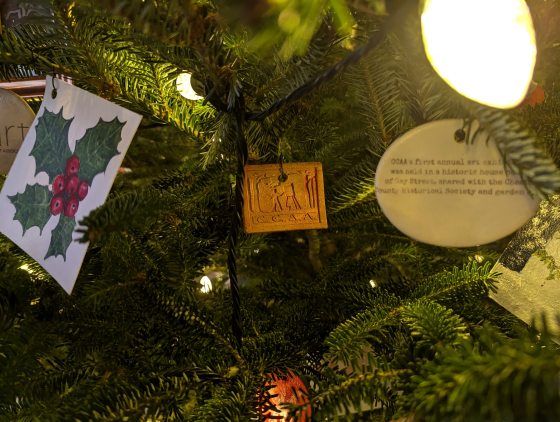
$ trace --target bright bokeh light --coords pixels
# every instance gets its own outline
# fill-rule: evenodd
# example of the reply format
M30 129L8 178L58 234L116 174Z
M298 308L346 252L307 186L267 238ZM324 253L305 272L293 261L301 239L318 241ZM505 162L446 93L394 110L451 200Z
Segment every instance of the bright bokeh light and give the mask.
M200 281L201 286L201 292L204 293L209 293L212 289L212 284L211 279L207 276L203 276Z
M29 274L33 274L34 272L29 266L28 264L24 264L20 266L19 269L23 270L29 273Z
M525 97L531 81L536 59L535 33L529 9L524 0L425 0L421 17L424 46L428 59L439 75L452 87L464 96L486 105L499 108L511 108L519 104Z
M196 93L192 87L191 82L191 74L186 72L178 75L176 82L177 89L182 96L190 100L199 100L203 98Z

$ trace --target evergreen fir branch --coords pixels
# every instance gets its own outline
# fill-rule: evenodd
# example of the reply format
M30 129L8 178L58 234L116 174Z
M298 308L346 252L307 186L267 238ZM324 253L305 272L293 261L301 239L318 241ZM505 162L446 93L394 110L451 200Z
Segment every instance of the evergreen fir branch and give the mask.
M80 396L87 390L90 397L95 397L97 393L101 393L101 387L95 384L102 380L93 368L76 368L63 366L53 371L43 371L36 375L32 375L16 384L17 394L20 398L21 408L17 413L19 418L27 416L39 418L43 420L54 421L68 416L63 401L71 399L73 395ZM111 385L112 391L120 389L119 385ZM82 410L76 409L68 413L75 415ZM39 403L44 403L42 407Z
M221 114L216 117L215 127L211 131L212 135L207 137L203 146L202 147L202 164L203 168L207 168L218 163L224 159L222 157L228 156L235 151L235 137L233 133L231 116L225 114Z
M268 79L268 83L273 82L274 89L283 96L288 94L321 72L335 60L340 52L336 47L336 38L329 29L327 24L323 23L303 54L298 57L293 57L286 61L281 54L275 54L273 60L276 76L274 79ZM263 103L260 108L265 108Z
M134 109L151 116L158 121L172 124L179 129L194 136L199 137L203 119L208 117L213 112L206 106L193 106L179 94L174 84L178 73L176 68L166 64L155 64L147 67L135 78L132 73L120 73L113 78L120 89L117 98L122 98L123 103Z
M488 291L494 289L495 280L498 274L491 271L491 264L488 262L481 266L475 261L464 265L462 269L456 267L451 271L445 271L426 280L410 293L410 299L416 299L423 298L439 302L445 305L463 303L465 299L472 300L484 298L488 293Z
M161 211L160 206L164 204L168 207L172 207L176 204L176 200L173 196L165 195L154 189L146 189L139 191L134 191L121 194L109 200L104 207L98 208L91 213L80 222L80 226L86 226L87 230L77 230L83 233L82 241L94 241L100 239L105 235L113 231L120 231L130 223L130 217L133 213L139 219L142 213L143 220L134 220L140 224L145 224L149 218L153 218L160 215Z
M194 107L180 95L175 86L175 81L179 71L177 67L163 61L160 57L140 49L136 45L129 26L114 20L103 20L97 15L82 17L80 9L75 10L71 8L57 15L59 24L54 32L47 32L43 38L49 53L66 75L75 77L97 91L104 92L104 96L115 99L133 109L151 116L159 121L168 122L179 128L196 136L201 128L197 123L209 112L208 107ZM19 34L23 39L36 36L36 34ZM49 72L53 68L48 68L44 71Z
M470 108L473 114L480 123L481 127L495 142L503 157L506 168L519 175L524 184L531 192L540 196L548 196L560 191L560 172L539 141L528 129L522 127L520 123L510 114L506 112L474 104Z
M250 41L250 48L261 53L274 48L279 49L279 55L285 60L302 55L306 52L310 41L324 20L325 13L330 12L334 13L336 24L341 25L337 29L346 35L350 33L352 17L345 4L337 0L330 0L328 5L322 0L312 0L304 5L274 5L266 15L273 20L262 30L256 33ZM300 25L291 25L290 22L300 22ZM270 27L278 22L279 28Z
M560 362L556 349L549 344L535 345L529 338L513 341L506 341L485 327L479 335L489 341L481 351L476 345L467 343L457 348L443 347L434 361L427 362L420 368L420 372L412 377L411 393L400 396L400 400L404 407L424 420L431 421L445 420L454 421L504 420L521 421L555 420L560 416L560 408L557 402L559 392L557 380L560 369Z
M383 221L385 218L382 213L377 201L372 198L372 199L342 210L328 214L330 224L334 227L341 229L351 229L355 227L360 227L369 226L376 222ZM363 236L369 237L369 234L362 233ZM403 235L402 240L406 239Z
M285 333L278 331L274 331L263 333L259 331L245 337L242 350L243 356L254 370L260 374L275 372L287 372L293 368L300 367L305 360L305 355L304 351L292 344Z
M417 125L432 121L449 118L463 118L465 114L464 107L464 98L443 81L433 69L426 56L422 39L418 35L421 25L419 13L410 13L408 17L396 31L396 37L391 39L396 50L394 62L398 67L402 80L406 82L401 86L412 125Z
M141 385L123 392L113 399L111 405L102 410L92 412L96 419L107 421L120 421L129 419L140 420L147 418L163 418L167 420L183 420L190 412L196 401L192 388L196 383L192 383L184 377L156 377L147 380Z
M201 44L209 38L216 26L213 20L211 2L207 1L186 1L173 0L164 3L139 1L134 0L126 3L116 3L110 0L93 2L81 1L97 14L101 9L109 16L120 16L124 21L128 22L140 33L148 34L162 43L171 44L179 44L187 42Z
M348 208L353 207L363 202L371 200L375 192L374 179L376 164L370 152L358 163L353 166L342 178L338 179L336 183L332 188L334 198L330 207L330 212L335 214Z
M403 53L401 48L394 36L390 36L384 44L373 53L365 57L352 69L348 73L345 79L354 93L361 118L367 123L366 127L370 135L376 134L380 140L372 144L384 151L397 135L408 129L414 123L410 115L405 95L409 93L412 89L409 85L401 68L401 60L397 60Z
M109 303L116 301L123 295L127 294L130 289L146 282L146 280L140 277L136 277L126 281L117 281L113 278L109 279L100 279L96 280L95 286L89 285L83 288L83 290L88 302L94 310L100 307L105 307Z
M179 300L169 295L165 295L162 291L155 293L159 296L157 298L159 305L163 307L164 311L176 319L188 324L193 324L200 328L202 331L215 340L232 356L239 367L243 368L247 365L239 353L232 345L217 329L212 326L211 322L200 316L187 304L183 303Z
M353 165L342 178L336 181L334 188L334 205L331 212L335 213L354 206L371 198L375 191L373 182L378 158L399 133L409 128L413 122L409 113L408 104L403 94L412 89L405 82L403 73L395 62L387 59L399 54L398 44L391 39L373 53L363 58L359 64L345 75L345 81L348 85L356 101L356 112L361 121L361 131L365 127L367 131L367 142L364 146L360 160L354 160Z
M348 416L343 416L362 412L364 408L369 410L378 406L383 403L388 403L394 399L394 385L397 381L406 371L392 370L394 371L373 370L371 373L354 375L347 378L339 384L333 384L329 386L323 392L320 388L316 395L310 395L309 403L313 406L313 417L319 419L326 417L335 420L347 420ZM305 405L302 405L298 408L303 409Z
M557 141L558 137L558 128L556 123L560 118L560 88L555 84L552 86L546 86L545 100L543 103L533 106L521 107L516 114L516 117L520 118L524 126L528 126L535 130L537 137L543 141L543 143L551 157L557 163L560 159L560 146Z
M211 420L218 420L235 422L240 421L253 420L258 417L257 410L258 405L257 401L256 386L252 378L242 373L231 380L231 382L214 390L212 396L202 402L197 406L190 419L194 421L205 422Z
M319 161L323 163L331 229L309 237L298 231L243 237L237 259L241 283L244 347L236 351L231 332L231 301L226 280L215 283L212 292L200 292L200 275L225 268L224 243L229 227L236 143L227 106L243 91L249 116L253 116L336 62L384 21L373 8L379 0L351 0L356 26L352 38L341 40L327 18L314 22L316 30L304 55L286 60L276 50L260 55L250 49L251 28L234 28L225 2L208 0L170 1L52 1L53 14L44 23L5 28L0 36L0 77L13 78L54 72L72 76L75 84L147 117L122 164L133 171L118 176L108 202L89 217L91 243L72 296L68 296L43 269L9 240L0 235L0 420L258 420L259 394L267 380L261 374L293 371L306 376L310 390L307 402L291 409L293 417L313 404L313 419L360 421L395 419L395 414L429 420L558 420L557 349L544 330L541 339L521 336L525 326L485 297L495 281L488 264L462 264L477 254L495 258L505 242L471 250L446 249L417 244L398 232L382 215L373 192L373 176L380 156L395 138L414 125L439 118L464 117L465 103L429 68L418 33L419 17L415 13L399 22L383 44L358 65L261 122L251 121L244 125L251 161L276 163L281 152L288 161ZM543 105L513 112L538 131L555 154L558 74L554 65L555 25L541 24L551 32L535 76L548 95ZM491 112L486 118L519 163L538 167L524 172L549 187L550 170L527 152L523 130ZM196 91L207 96L206 102L186 100L177 92L176 79L181 72L192 73ZM545 23L556 7L533 1L530 6ZM474 328L487 320L515 341ZM316 268L323 267L317 274L308 257L311 247ZM256 7L267 2L241 2Z
M414 346L416 351L420 356L433 353L437 347L442 344L453 346L469 338L467 331L467 326L458 315L454 314L453 311L439 304L423 298L408 304L401 308L401 320L408 328L415 344Z
M371 343L382 343L388 332L388 327L394 322L390 315L388 309L381 309L368 309L356 315L333 330L325 340L325 345L329 348L325 358L330 362L335 363L339 361L343 362L345 366L356 367L357 359L363 355L364 351L368 349Z
M32 54L24 43L19 40L17 36L17 33L12 30L4 30L0 35L0 44L1 48L0 57L3 71L2 78L10 79L10 72L12 76L20 74L22 78L30 75L31 71L32 70L21 65L31 64Z
M322 100L320 112L313 110L304 129L298 127L299 141L301 145L299 155L310 156L312 161L317 161L322 163L327 188L330 189L331 181L345 174L355 163L360 157L365 146L369 144L370 140L361 128L344 126L340 127L336 124L338 116L348 111L339 108L339 101L333 97ZM325 125L324 120L332 120L333 124Z

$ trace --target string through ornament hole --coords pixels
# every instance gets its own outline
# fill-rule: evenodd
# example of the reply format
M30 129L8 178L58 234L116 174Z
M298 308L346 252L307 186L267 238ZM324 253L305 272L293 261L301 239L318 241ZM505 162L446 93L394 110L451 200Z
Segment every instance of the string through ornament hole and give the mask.
M54 79L55 81L55 76L53 75L51 80L52 86L51 96L54 100L57 96L57 90L55 86Z
M283 154L280 154L279 161L279 166L280 174L278 177L279 182L283 183L284 182L288 179L288 175L284 172L283 161Z
M456 142L461 143L465 141L466 135L465 131L461 128L461 129L456 130L454 134L454 138Z

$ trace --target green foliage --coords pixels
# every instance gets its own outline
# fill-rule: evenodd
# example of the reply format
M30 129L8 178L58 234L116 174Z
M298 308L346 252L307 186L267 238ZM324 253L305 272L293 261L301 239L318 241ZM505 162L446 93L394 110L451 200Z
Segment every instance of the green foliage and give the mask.
M45 109L44 113L38 120L36 129L37 139L30 153L35 159L36 174L45 171L51 182L58 174L63 174L66 166L67 160L72 154L68 143L68 134L73 118L67 119L63 118L63 107L57 114Z
M90 185L93 179L97 174L105 172L110 161L114 157L119 154L117 147L122 138L120 134L125 123L119 121L116 116L112 121L108 122L101 120L93 127L87 129L83 137L76 141L76 145L74 153L80 160L80 166L78 174L80 180L86 180Z
M14 219L21 223L24 233L29 229L33 227L38 227L41 233L52 216L50 208L50 203L52 195L47 186L35 184L27 187L23 193L17 193L9 198L16 210Z
M488 292L497 287L491 267L508 240L472 249L436 248L408 239L387 222L377 203L372 181L379 158L397 137L427 120L475 116L495 137L510 167L544 194L557 188L556 171L545 150L557 161L558 111L557 31L549 30L540 40L545 47L537 72L548 98L541 106L505 112L475 108L452 92L432 71L423 54L416 15L407 16L375 51L328 83L259 122L245 122L243 127L252 164L276 162L281 153L287 161L321 161L324 168L329 230L241 236L236 256L240 283L243 345L237 350L231 327L231 295L226 262L236 171L237 117L228 111L243 95L248 113L261 111L340 60L379 29L385 18L384 3L376 0L256 2L192 1L55 1L51 20L4 29L0 36L0 78L10 79L55 71L73 77L75 84L145 116L106 203L80 221L80 236L91 243L72 295L66 295L47 273L7 239L0 236L0 420L130 420L243 421L257 419L268 374L298 373L308 388L304 402L291 407L294 414L312 404L313 420L378 421L407 417L417 420L558 420L558 351L545 329L540 338L526 334L527 327L487 298ZM75 153L93 155L93 160L81 161L81 177L90 180L114 156L122 122L103 122L78 142ZM37 172L62 173L70 149L56 151L53 134L66 139L69 121L47 110L37 126L53 142L33 149ZM34 184L11 200L31 202L41 211L36 222L30 216L22 229L46 226L49 191ZM206 100L194 101L181 97L174 81L182 71L192 73L196 89ZM48 253L58 256L71 233L67 218L62 217ZM541 25L553 19L554 6L531 3ZM201 293L200 276L211 277L214 289ZM536 131L544 144L541 150L532 132Z
M280 54L283 58L289 58L295 54L301 55L305 52L309 42L320 24L324 13L329 11L333 12L334 20L339 31L344 35L349 35L353 19L344 1L337 0L314 0L308 1L291 0L273 5L266 12L266 17L271 21L261 33L257 33L250 42L250 46L255 49L260 50L275 44L281 41Z
M46 259L52 256L55 257L62 254L63 259L66 259L66 253L68 248L72 241L72 236L76 223L75 219L64 216L66 215L61 214L58 224L52 231L50 244L44 259Z
M540 140L511 116L505 112L477 105L473 107L473 112L481 125L494 140L503 157L507 168L520 176L525 185L529 190L542 197L554 194L560 188L560 173L554 162L547 153Z
M455 345L461 340L468 338L466 331L466 325L459 316L455 315L452 310L448 309L437 303L431 302L425 299L421 299L404 307L402 311L402 321L408 328L415 342L415 353L423 354L428 351L433 352L435 347L440 344Z
M443 347L438 357L422 366L417 375L412 376L411 395L402 396L402 400L421 420L434 421L442 420L459 421L500 420L523 421L554 421L560 416L560 408L557 402L558 388L551 381L557 377L560 367L557 346L549 340L532 342L527 336L522 340L508 340L486 326L477 331L478 341L476 345L469 341L452 348L448 345Z

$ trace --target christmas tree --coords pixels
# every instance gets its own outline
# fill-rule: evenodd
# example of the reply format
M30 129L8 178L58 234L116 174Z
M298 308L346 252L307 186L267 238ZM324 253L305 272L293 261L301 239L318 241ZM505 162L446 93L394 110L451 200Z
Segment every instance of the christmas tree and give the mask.
M516 172L534 194L548 199L560 186L560 178L552 162L560 160L557 143L560 114L560 1L529 1L537 36L538 58L533 79L545 93L545 101L504 111L478 105L454 92L432 69L423 50L417 2L371 0L243 1L207 0L54 1L19 7L21 21L13 23L4 13L0 44L0 80L9 81L55 74L71 78L75 85L144 116L107 201L81 222L81 239L91 243L72 294L68 295L37 263L5 237L0 236L0 417L6 421L134 420L243 421L290 417L294 420L558 421L560 360L555 334L546 326L530 327L488 298L488 293L501 287L492 268L511 238L478 247L446 248L419 243L398 231L383 214L376 197L374 178L380 157L397 138L418 125L444 118L476 119L495 139L511 171ZM250 234L242 230L244 164L279 164L315 162L322 163L329 228ZM176 83L182 74L192 75L190 83L199 97L183 97ZM14 2L3 1L3 13ZM29 99L36 110L40 101Z

